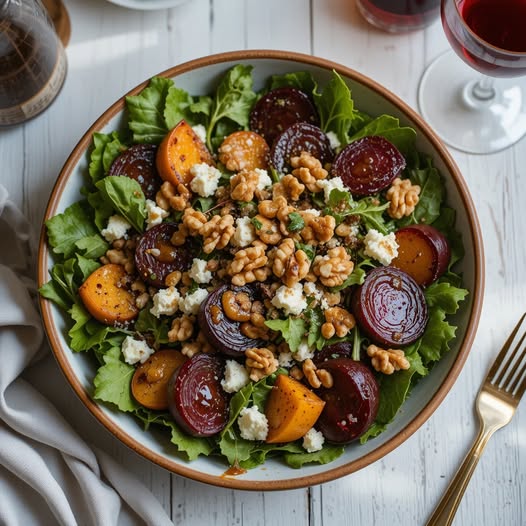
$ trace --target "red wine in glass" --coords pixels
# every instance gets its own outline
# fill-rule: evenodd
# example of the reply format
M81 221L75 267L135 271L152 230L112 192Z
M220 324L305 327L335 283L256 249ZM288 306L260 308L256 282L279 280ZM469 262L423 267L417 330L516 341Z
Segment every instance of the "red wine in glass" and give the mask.
M446 35L452 47L459 56L472 67L484 74L495 77L513 77L526 75L526 0L462 0L456 6L454 2L444 2L442 9L442 21ZM458 17L459 12L462 20Z
M419 29L427 26L439 17L440 7L440 0L357 0L357 4L360 12L370 23L382 29L392 32L401 32Z
M427 122L446 143L464 152L486 154L504 150L526 136L526 0L441 0L442 24L452 49L436 58L428 67L421 78L418 93L418 101L420 112Z

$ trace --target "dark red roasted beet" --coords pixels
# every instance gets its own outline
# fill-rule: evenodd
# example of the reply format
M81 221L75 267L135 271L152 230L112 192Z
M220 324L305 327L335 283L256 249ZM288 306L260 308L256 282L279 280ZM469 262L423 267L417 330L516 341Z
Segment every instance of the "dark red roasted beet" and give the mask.
M300 122L318 123L318 118L316 110L309 96L303 92L295 88L289 87L281 87L270 91L266 94L262 96L254 106L250 115L250 129L258 133L264 137L269 145L273 143L277 136L293 124Z
M257 288L253 285L247 285L240 287L235 287L227 285L223 285L207 296L207 297L201 304L198 317L199 325L209 343L219 352L228 356L240 358L244 356L244 352L250 348L264 347L266 343L264 340L250 338L244 335L240 330L242 321L237 321L228 316L224 309L223 296L226 293L245 293L252 301L260 299Z
M316 428L323 433L328 442L340 444L346 444L360 437L371 425L376 417L379 401L379 390L377 381L369 368L360 362L347 358L338 358L323 362L323 368L332 374L333 384L332 388L319 388L316 393L326 404L316 424Z
M152 285L158 287L164 286L166 276L174 271L185 271L190 268L194 255L193 246L188 243L184 247L178 246L174 246L170 241L171 237L178 229L177 223L163 223L153 227L142 234L136 246L135 255L135 262L137 270L143 280Z
M346 342L340 342L325 346L322 350L318 351L314 354L313 361L317 367L323 367L323 363L329 360L339 358L351 358L353 351L353 344L350 342L344 341Z
M400 347L414 342L423 334L428 320L428 311L423 291L413 278L403 271L394 267L379 267L370 271L367 275L364 283L355 290L352 296L352 311L361 330L375 343L392 347Z
M304 151L309 153L321 162L322 166L332 161L333 154L328 137L319 127L305 122L301 122L292 125L277 137L272 146L270 154L270 164L275 168L278 173L283 173L289 170L290 159L294 156L298 156Z
M212 436L222 431L228 421L229 409L229 397L220 384L224 373L225 361L217 355L203 354L197 354L181 365L175 372L168 386L169 408L176 422L184 431L193 436L200 437Z
M339 176L353 194L361 196L372 195L389 186L393 179L400 175L406 164L404 157L394 145L381 136L367 136L350 143L336 156L330 173L335 177Z
M391 265L403 270L413 277L418 284L425 287L437 280L448 268L451 256L449 244L445 236L433 226L425 224L415 224L400 229L395 233L398 246L398 256L392 260Z
M114 160L109 170L108 175L119 176L126 176L135 180L139 183L144 194L147 199L154 199L156 194L160 187L162 182L158 174L155 163L155 159L157 150L157 146L152 144L136 144L127 149Z

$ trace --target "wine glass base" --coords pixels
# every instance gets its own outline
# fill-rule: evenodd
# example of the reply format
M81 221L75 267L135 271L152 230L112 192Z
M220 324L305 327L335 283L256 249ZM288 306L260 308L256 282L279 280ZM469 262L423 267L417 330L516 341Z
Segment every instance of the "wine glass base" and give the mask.
M464 152L479 154L493 153L507 148L526 135L526 78L496 78L494 83L495 97L488 100L474 100L469 96L470 88L477 79L477 73L466 64L452 51L447 51L432 62L421 78L418 93L418 101L420 113L435 132L446 144Z

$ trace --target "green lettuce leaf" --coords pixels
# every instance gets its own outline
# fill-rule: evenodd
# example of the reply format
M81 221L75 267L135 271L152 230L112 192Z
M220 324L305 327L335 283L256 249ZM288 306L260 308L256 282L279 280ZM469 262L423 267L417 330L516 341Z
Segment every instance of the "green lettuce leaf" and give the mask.
M214 446L212 442L205 438L193 437L180 430L173 420L163 419L161 422L171 430L171 442L177 447L178 451L185 454L189 461L194 460L201 455L209 456L214 450Z
M126 103L129 114L129 127L133 133L133 142L138 143L152 143L156 144L160 143L169 130L165 117L165 111L167 100L170 90L173 86L173 80L161 77L153 77L146 88L138 95L126 97ZM173 118L172 110L168 110L169 119Z
M251 71L252 73L253 66L238 64L229 70L223 78L218 86L210 111L210 115L207 127L207 145L212 150L212 145L211 141L213 133L219 122L225 119L232 121L242 128L247 128L250 110L257 97L256 93L252 89L253 81Z
M275 331L281 332L282 336L289 346L293 353L297 351L302 339L306 332L305 321L301 318L287 317L289 318L283 319L269 320L265 322L266 326Z
M321 93L314 92L313 97L320 119L321 129L326 132L332 131L337 135L338 139L342 145L348 144L349 140L348 132L350 128L355 115L354 104L349 87L337 72L333 71L330 80Z
M78 254L80 254L89 259L97 259L104 255L109 248L109 244L105 241L103 237L98 234L93 234L93 235L84 237L84 238L78 240L75 244L78 250Z
M344 450L344 446L325 445L321 450L315 452L309 453L304 450L301 452L288 452L284 454L284 460L288 466L298 469L309 463L327 464L327 463L331 462L343 454Z
M120 347L114 347L104 355L104 365L99 368L93 382L95 388L94 395L95 399L113 404L124 412L129 412L134 411L138 408L138 404L134 399L131 393L130 383L136 369L131 365L127 364L123 361Z
M97 187L105 201L111 204L112 208L129 222L137 232L142 232L144 228L144 224L146 217L146 200L139 183L135 180L125 176L108 176L97 183Z
M91 211L87 205L86 201L79 201L70 206L62 213L54 216L46 221L47 234L49 243L55 254L62 254L64 258L70 258L78 249L76 242L86 237L99 234L93 222Z
M393 144L404 154L414 149L416 135L416 131L409 127L400 127L399 123L399 119L388 115L381 115L368 123L350 137L349 141L353 141L366 136L382 136Z
M169 87L165 102L164 115L164 119L168 130L173 128L182 120L187 121L190 125L194 124L194 115L191 109L193 102L193 98L184 90L173 85Z
M310 72L300 71L298 72L287 73L282 75L272 75L270 81L270 90L283 87L292 87L300 90L307 94L311 95L316 91L317 84Z

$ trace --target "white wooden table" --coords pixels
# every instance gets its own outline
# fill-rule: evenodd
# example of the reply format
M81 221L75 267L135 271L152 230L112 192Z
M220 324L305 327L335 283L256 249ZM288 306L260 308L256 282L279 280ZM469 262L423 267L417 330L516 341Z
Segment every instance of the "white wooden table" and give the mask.
M71 40L67 50L69 65L66 83L56 102L45 113L25 125L0 131L0 180L38 230L53 183L67 156L86 129L119 96L147 78L177 63L212 53L245 48L275 48L308 53L334 60L374 78L416 108L417 83L426 65L448 46L439 21L424 31L399 36L386 34L369 27L360 17L352 0L191 0L173 9L149 12L126 10L102 0L65 0L72 22ZM474 437L477 425L473 402L487 368L512 326L526 307L526 222L522 212L526 201L526 138L507 151L487 156L466 155L452 150L472 193L479 214L486 250L486 295L479 331L465 368L442 405L421 429L387 457L352 475L318 487L277 493L250 493L211 487L172 475L131 453L95 422L89 439L108 449L149 487L178 525L315 525L424 525ZM475 473L456 517L455 525L526 525L526 407L524 403L510 424L494 436ZM74 399L62 402L62 410L74 422L91 417ZM56 374L56 366L52 360L49 366Z

